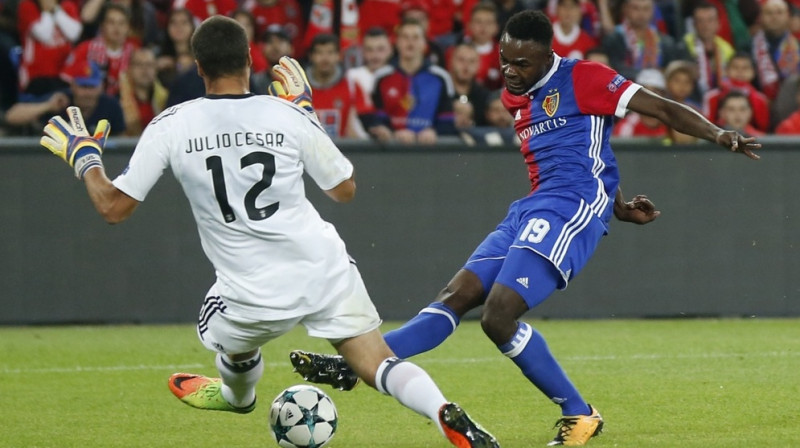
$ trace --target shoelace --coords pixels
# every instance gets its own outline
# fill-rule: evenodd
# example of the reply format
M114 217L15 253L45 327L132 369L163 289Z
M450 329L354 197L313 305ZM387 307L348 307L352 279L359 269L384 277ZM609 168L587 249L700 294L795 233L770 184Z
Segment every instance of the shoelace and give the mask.
M559 434L558 438L563 441L568 437L578 420L578 418L574 417L564 417L559 419L554 426L554 428L560 428Z

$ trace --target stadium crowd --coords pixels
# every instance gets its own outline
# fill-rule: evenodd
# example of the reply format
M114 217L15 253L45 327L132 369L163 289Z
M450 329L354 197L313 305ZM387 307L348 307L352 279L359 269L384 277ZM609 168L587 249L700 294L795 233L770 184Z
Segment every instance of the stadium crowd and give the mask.
M270 68L284 54L302 60L314 90L315 110L329 134L336 138L371 139L409 143L432 143L443 135L458 135L468 143L499 144L514 142L513 120L500 101L499 35L508 17L524 9L543 9L551 18L554 29L553 49L560 56L593 60L608 65L639 84L698 110L717 124L752 136L800 133L800 0L241 0L1 0L0 11L0 135L39 135L46 119L73 104L81 108L88 124L107 117L114 136L138 136L152 118L170 106L204 95L204 85L194 66L189 41L195 27L210 15L224 14L242 23L251 42L251 92L264 95L271 80ZM615 136L651 137L663 142L691 143L694 138L674 132L657 120L631 113L617 123Z

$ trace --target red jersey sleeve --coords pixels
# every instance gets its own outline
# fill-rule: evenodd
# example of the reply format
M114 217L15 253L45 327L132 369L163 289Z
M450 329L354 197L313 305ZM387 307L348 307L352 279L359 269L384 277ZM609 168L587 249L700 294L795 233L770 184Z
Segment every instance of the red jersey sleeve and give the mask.
M613 115L623 117L627 109L628 102L633 95L640 87L605 65L590 61L578 61L574 67L572 73L575 97L579 109L583 114L600 116Z
M24 0L18 5L17 18L18 20L17 27L20 39L24 40L30 28L35 22L39 20L41 16L41 12L35 2L30 0Z

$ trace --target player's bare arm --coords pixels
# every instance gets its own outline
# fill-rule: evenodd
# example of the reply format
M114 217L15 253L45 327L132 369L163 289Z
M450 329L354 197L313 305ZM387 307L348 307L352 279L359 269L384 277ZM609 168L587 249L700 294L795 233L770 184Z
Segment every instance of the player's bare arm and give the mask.
M625 201L622 191L618 187L614 203L614 214L617 219L624 222L629 222L641 225L651 222L657 218L661 212L656 209L652 201L645 195L637 195L630 201Z
M356 190L356 185L353 176L337 185L337 186L324 192L332 199L337 202L344 203L350 202L354 198Z
M640 88L631 98L628 104L628 109L639 113L657 118L668 126L679 132L707 140L718 144L732 151L741 153L754 160L761 158L752 151L762 146L752 137L745 137L735 131L727 131L720 128L709 121L699 113L691 108L660 96L644 88Z
M85 174L84 180L88 194L97 212L110 224L117 224L129 218L140 203L115 187L107 177L104 169L92 169Z

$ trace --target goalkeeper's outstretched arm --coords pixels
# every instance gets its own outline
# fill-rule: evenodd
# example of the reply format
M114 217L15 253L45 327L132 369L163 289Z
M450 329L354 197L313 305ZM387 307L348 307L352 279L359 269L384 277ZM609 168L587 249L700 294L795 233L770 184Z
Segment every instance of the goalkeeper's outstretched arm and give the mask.
M44 136L40 139L41 144L72 167L76 177L84 181L90 198L99 214L108 222L112 224L118 223L128 218L137 207L138 202L115 187L106 175L102 160L102 154L106 140L110 132L110 126L107 120L98 121L94 135L89 135L80 109L76 107L68 107L67 112L69 123L59 116L55 116L49 120L44 129Z
M116 224L122 222L132 215L139 202L115 187L106 175L105 170L102 168L88 171L84 176L84 180L88 194L98 213L110 224Z

